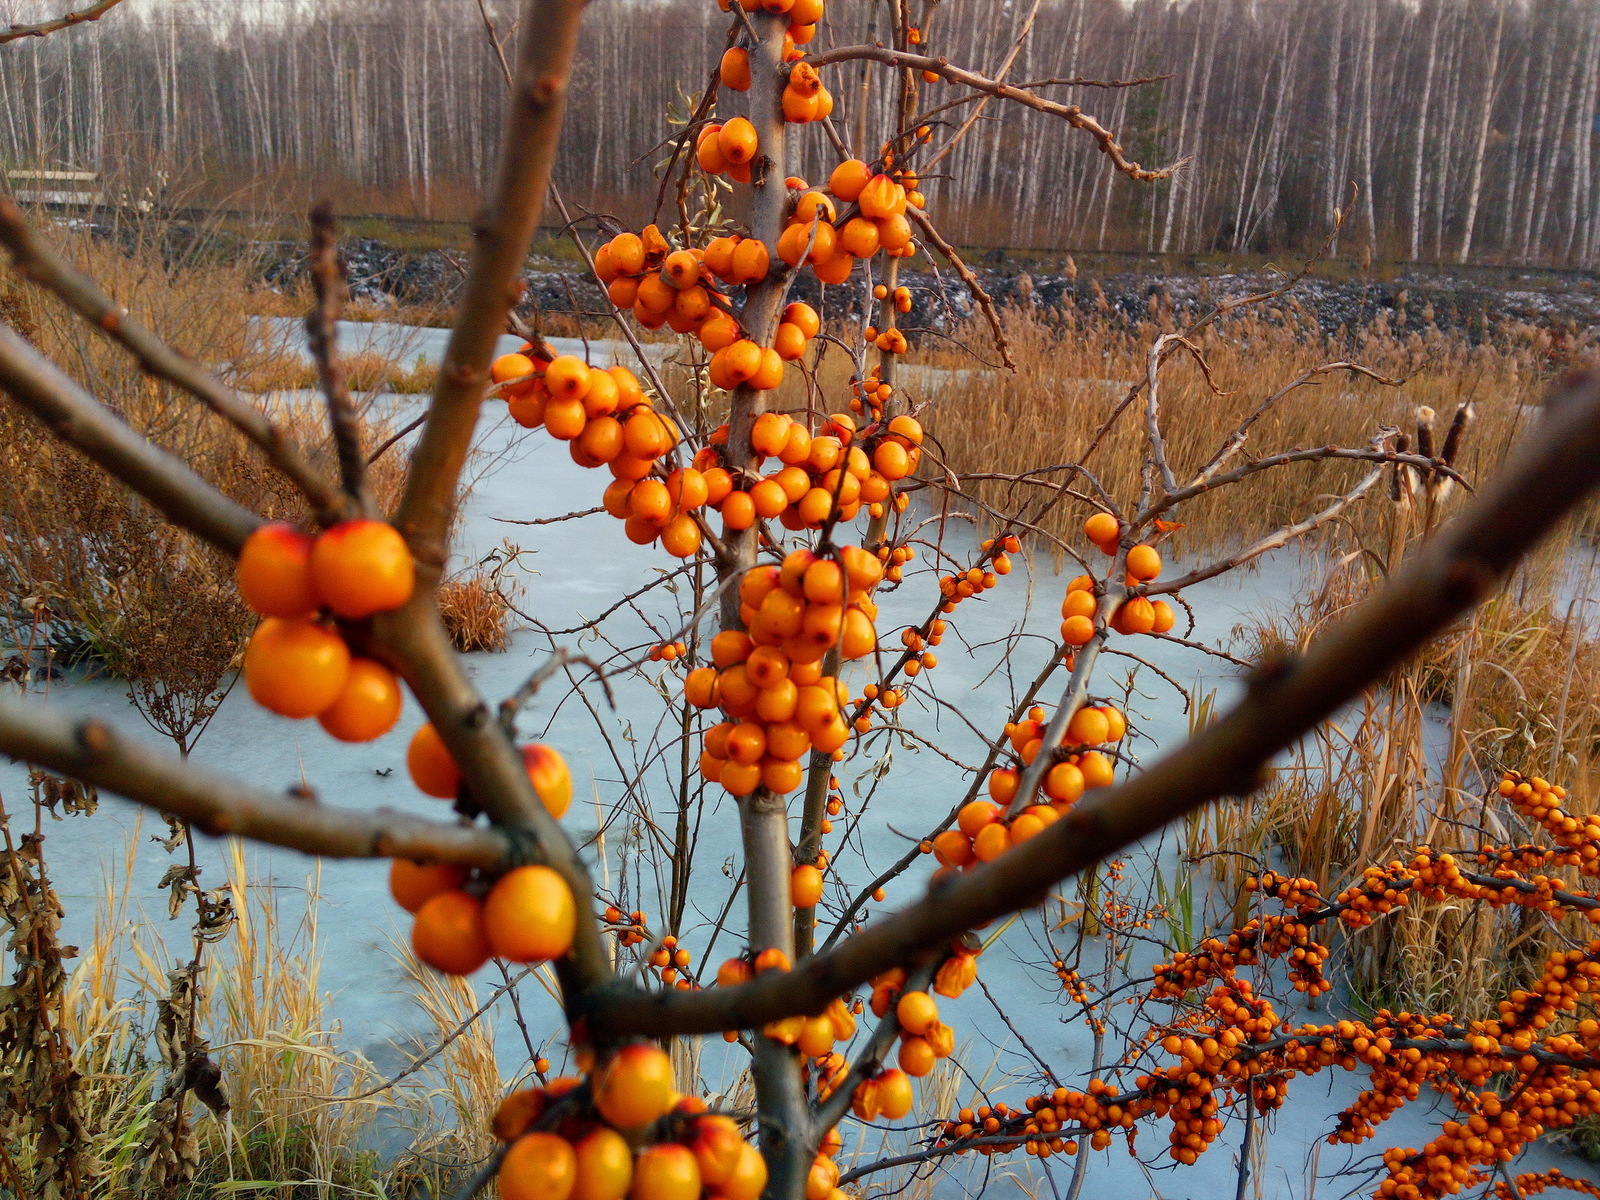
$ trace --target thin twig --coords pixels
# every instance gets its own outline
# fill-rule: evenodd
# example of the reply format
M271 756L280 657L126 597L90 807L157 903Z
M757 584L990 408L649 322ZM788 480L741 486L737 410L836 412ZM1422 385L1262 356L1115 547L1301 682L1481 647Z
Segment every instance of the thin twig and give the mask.
M360 422L351 399L348 382L337 351L337 326L349 294L347 277L339 259L335 222L331 204L321 201L310 211L311 232L309 269L316 300L305 320L308 343L328 409L330 428L338 459L343 490L361 506L365 507L365 459L362 452Z

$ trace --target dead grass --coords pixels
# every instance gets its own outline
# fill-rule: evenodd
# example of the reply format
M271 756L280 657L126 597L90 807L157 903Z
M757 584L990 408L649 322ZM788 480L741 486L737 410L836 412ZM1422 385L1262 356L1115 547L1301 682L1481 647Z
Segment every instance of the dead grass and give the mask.
M494 576L488 572L477 572L449 579L441 584L438 594L439 611L456 649L462 652L503 652L508 648L510 639L510 607Z
M92 657L113 674L133 681L143 711L164 733L189 739L205 724L236 650L253 622L234 594L231 562L180 531L56 439L15 405L0 405L0 613L11 626L5 640L22 645L21 625L42 654ZM52 240L145 324L171 344L208 364L227 381L279 393L267 402L319 465L332 475L335 458L320 403L281 394L312 383L309 370L272 339L265 324L251 320L249 264L225 264L203 255L172 261L155 235L126 247L75 232L52 230ZM138 431L184 460L218 488L271 519L299 521L305 513L299 497L233 429L189 397L144 375L120 348L89 331L78 318L36 290L6 290L6 319ZM358 399L375 416L369 384L392 381L392 364L354 355ZM391 505L402 482L403 460L388 455L371 477L380 505ZM381 418L368 426L374 439L385 435Z
M1210 328L1198 340L1222 396L1213 392L1195 361L1182 353L1167 363L1160 377L1160 404L1169 457L1180 480L1206 462L1245 415L1269 395L1315 365L1350 360L1407 383L1397 388L1339 373L1289 395L1254 428L1246 448L1256 456L1287 448L1365 444L1381 425L1414 428L1416 408L1429 405L1447 422L1461 401L1474 402L1478 418L1459 464L1470 479L1496 463L1540 393L1548 347L1537 330L1506 330L1476 345L1430 326L1394 328L1383 322L1336 337L1323 334L1310 311L1287 299L1264 311L1247 310ZM1014 374L984 369L958 350L924 345L916 365L904 373L911 398L929 403L924 420L950 471L1015 473L1076 461L1132 382L1145 378L1147 350L1159 334L1180 328L1179 316L1131 325L1116 315L1009 309L1001 317L1018 369ZM1324 463L1284 467L1186 503L1180 518L1187 526L1173 539L1178 552L1202 552L1268 532L1315 510L1318 499L1345 489L1366 469L1362 464ZM1145 435L1142 397L1120 418L1088 465L1112 495L1126 502L1139 494ZM969 484L971 495L1003 512L1013 511L1042 490L1000 481ZM1088 509L1079 502L1059 507L1044 524L1053 532L1075 534ZM955 341L982 348L990 344L986 326L976 323L953 331ZM1351 519L1358 533L1369 537L1376 527L1359 507Z
M1228 902L1253 863L1282 865L1332 895L1368 866L1383 864L1415 845L1475 848L1484 841L1515 845L1540 840L1492 791L1502 772L1513 769L1542 774L1569 786L1577 812L1593 809L1600 733L1600 641L1578 607L1591 588L1578 587L1575 601L1562 601L1561 568L1574 542L1570 531L1550 543L1486 604L1296 749L1268 786L1245 803L1227 804L1187 821L1187 852L1194 857L1219 849L1246 855L1209 859ZM1380 924L1347 936L1343 969L1356 1000L1369 1006L1450 1012L1465 1018L1488 1017L1508 986L1533 978L1564 936L1561 927L1527 911L1415 899ZM1390 527L1335 562L1325 580L1286 612L1241 631L1249 653L1302 650L1396 569L1425 532L1423 515L1387 502L1375 511Z

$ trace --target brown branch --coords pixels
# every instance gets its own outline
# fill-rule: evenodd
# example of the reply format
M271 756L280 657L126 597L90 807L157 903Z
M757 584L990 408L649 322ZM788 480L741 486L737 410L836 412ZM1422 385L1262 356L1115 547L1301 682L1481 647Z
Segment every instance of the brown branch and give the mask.
M522 27L531 33L520 40L515 86L510 91L497 177L484 212L474 223L474 246L455 325L441 364L427 421L413 453L411 470L395 521L413 549L429 592L436 585L446 558L448 533L456 506L459 481L479 415L495 344L520 291L520 274L541 215L556 150L584 3L580 0L528 0Z
M920 55L876 45L840 46L807 59L815 67L856 60L871 60L894 66L936 73L948 80L1065 120L1074 127L1090 134L1119 171L1141 181L1151 181L1170 177L1189 161L1185 159L1160 169L1148 169L1126 158L1122 148L1110 131L1076 105L1066 105L1040 97L1019 87L988 78L952 65L945 58Z
M190 394L233 425L260 449L267 461L285 475L306 498L322 522L329 525L352 514L349 502L314 468L290 435L261 410L244 399L195 361L185 357L125 313L101 288L42 240L11 201L0 199L0 241L10 250L18 274L55 295L98 330L128 351L146 372Z
M175 524L190 531L234 555L263 520L219 491L178 459L149 443L6 325L0 323L0 388L47 425L54 433L154 505Z
M1298 660L1280 660L1258 669L1244 698L1234 709L1138 776L1084 799L1046 831L908 907L788 972L771 974L735 988L647 995L612 994L591 1014L595 1028L658 1035L754 1026L792 1014L821 1012L828 1002L890 967L1044 896L1057 883L1115 853L1215 798L1253 791L1272 757L1326 720L1488 594L1501 577L1600 481L1600 372L1572 373L1557 390L1536 430L1511 455L1507 467L1455 521L1441 528L1400 571Z
M924 235L941 253L961 278L988 321L1004 366L1013 372L1017 368L1010 356L1008 345L992 298L982 286L976 275L960 256L954 247L942 237L925 213L918 209L907 207L906 214L922 231Z
M309 213L312 228L308 266L316 299L305 321L308 344L317 369L329 414L330 429L336 449L344 493L364 506L366 460L362 451L360 422L351 399L348 382L337 351L337 325L348 297L348 282L338 257L337 236L331 204L321 201Z
M182 819L214 836L233 835L323 856L341 858L403 857L422 862L444 862L491 868L504 866L511 846L501 833L485 827L447 824L383 810L369 812L321 805L314 797L270 792L128 740L98 718L77 719L12 700L0 700L0 751L15 759L42 766Z
M1180 576L1145 588L1141 594L1150 595L1170 594L1229 571L1270 551L1281 548L1331 520L1346 508L1360 499L1382 479L1384 469L1380 466L1373 469L1348 491L1338 496L1323 509L1299 522L1285 526L1237 552Z
M97 21L122 0L97 0L85 9L68 12L60 17L32 25L12 24L0 31L0 44L30 37L42 37L79 24Z

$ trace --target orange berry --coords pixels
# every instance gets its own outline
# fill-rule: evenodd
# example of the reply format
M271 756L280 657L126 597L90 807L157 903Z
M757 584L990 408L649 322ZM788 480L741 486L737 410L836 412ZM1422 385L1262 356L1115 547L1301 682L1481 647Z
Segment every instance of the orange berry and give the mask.
M718 146L725 161L731 165L736 166L752 162L758 149L758 136L755 128L750 121L742 117L735 117L722 126L717 135Z
M627 1194L633 1175L633 1158L631 1148L616 1130L601 1126L574 1143L575 1168L574 1185L569 1200L621 1200Z
M529 865L511 869L494 884L483 904L482 918L487 944L494 955L513 962L538 963L562 957L570 950L576 925L576 909L570 888L559 874L545 866Z
M635 1160L633 1179L629 1194L632 1200L699 1200L702 1183L697 1161L689 1148L674 1141L647 1146Z
M389 877L389 888L392 896L406 911L414 914L436 895L460 889L470 875L466 867L453 864L418 864L402 858L392 859Z
M554 400L582 400L589 386L590 368L584 360L574 355L558 355L545 369L544 386Z
M865 162L855 159L847 159L832 171L829 181L829 190L840 199L850 203L857 200L868 183L873 177L870 167Z
M729 89L742 92L749 90L752 82L748 51L741 47L731 47L724 54L720 64L719 73L720 82Z
M426 794L441 799L455 799L461 787L461 775L452 757L432 724L425 724L417 730L409 744L406 758L408 771L415 785Z
M555 818L563 816L570 806L572 795L572 780L570 770L560 753L546 744L534 743L522 747L521 752L529 779L546 810Z
M569 1200L573 1192L576 1175L576 1158L572 1146L564 1139L553 1133L536 1132L526 1134L513 1143L501 1165L497 1179L502 1200Z
M370 659L357 657L351 660L345 685L331 705L318 714L318 720L326 731L339 740L355 743L371 741L388 732L398 720L402 706L402 695L397 678L386 666Z
M251 534L242 547L236 567L236 580L241 597L254 612L267 617L297 618L314 616L321 603L312 581L310 560L314 539L285 523L272 523L260 527Z
M974 839L974 855L980 862L989 862L999 857L1010 845L1010 835L1006 826L998 821L982 827Z
M791 902L795 908L813 908L820 900L823 889L823 879L821 871L815 866L810 864L802 864L794 868L791 874Z
M674 1076L670 1057L655 1044L639 1042L623 1046L603 1068L594 1081L594 1104L603 1119L619 1129L638 1129L658 1119L670 1110L675 1098Z
M1138 581L1147 582L1156 579L1160 574L1162 567L1161 556L1153 547L1143 543L1130 548L1126 559L1127 573Z
M1001 815L1000 807L991 801L975 800L963 806L958 815L957 822L960 832L970 839L975 838L982 829L999 820Z
M1094 636L1094 622L1089 616L1073 615L1062 622L1060 631L1063 642L1071 646L1081 646L1087 644Z
M936 1002L924 991L910 991L901 995L896 1006L896 1018L903 1030L912 1035L923 1035L938 1019L938 1010Z
M312 579L318 595L340 616L355 619L398 608L410 598L414 585L414 562L400 532L385 521L360 519L341 523L323 532L313 544L310 561Z
M1116 518L1109 513L1099 512L1088 517L1084 524L1085 534L1090 540L1103 549L1109 544L1113 546L1120 536L1121 528Z
M484 932L482 906L478 900L464 891L453 890L438 894L426 901L416 913L412 933L413 950L419 960L447 974L470 975L488 961L490 953Z
M1066 739L1069 744L1084 746L1099 745L1109 740L1110 724L1104 712L1097 708L1085 706L1073 714L1067 729Z
M297 719L318 715L333 705L345 690L350 671L350 653L344 641L336 632L312 621L266 618L252 635L245 651L243 669L248 690L257 703L275 713Z

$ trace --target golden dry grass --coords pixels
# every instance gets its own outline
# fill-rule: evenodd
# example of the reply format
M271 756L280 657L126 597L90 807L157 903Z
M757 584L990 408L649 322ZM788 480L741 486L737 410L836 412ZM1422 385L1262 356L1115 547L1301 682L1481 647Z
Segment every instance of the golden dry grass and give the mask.
M1207 329L1197 340L1222 396L1215 393L1190 355L1179 353L1160 374L1160 412L1169 458L1180 482L1204 464L1254 406L1307 370L1326 363L1349 360L1406 383L1398 388L1340 372L1288 395L1254 427L1245 449L1252 455L1326 445L1364 446L1381 425L1412 430L1419 405L1440 413L1441 429L1462 401L1475 404L1477 418L1459 464L1470 478L1496 462L1540 393L1546 344L1530 330L1477 344L1431 327L1395 330L1382 323L1341 338L1322 334L1311 311L1282 300L1271 311L1246 310ZM941 456L923 470L1013 474L1076 461L1132 383L1145 377L1148 349L1159 335L1179 328L1171 316L1132 325L1111 316L1010 309L1001 314L1017 372L987 371L956 350L931 347L917 358L937 370L908 370L905 383L912 400L929 402L924 419ZM1362 463L1316 463L1271 469L1239 487L1203 495L1185 504L1180 518L1187 527L1173 539L1178 553L1202 551L1255 536L1307 515L1366 471ZM1113 427L1087 465L1119 503L1131 504L1139 494L1145 447L1144 400L1141 396ZM1012 512L1041 489L985 480L968 485L970 495L1002 512ZM1088 509L1071 502L1053 512L1044 526L1056 534L1076 531ZM954 331L957 341L987 347L987 327L976 324ZM1357 529L1370 534L1369 520L1359 508L1353 518Z
M442 582L438 592L439 611L456 649L462 652L502 652L508 648L510 637L510 608L491 574L481 572L456 577Z
M13 624L44 614L47 637L57 652L88 654L118 676L145 684L152 707L184 710L154 713L163 732L196 725L253 620L234 595L231 563L178 530L55 438L13 404L0 407L0 611ZM261 399L327 474L334 474L334 455L321 402L293 391L314 382L310 368L275 342L263 322L251 321L250 266L200 258L170 262L153 239L128 248L79 233L53 231L52 240L146 326L235 385L247 383L275 394ZM127 354L44 294L10 285L4 293L8 321L148 439L186 461L210 483L270 519L297 521L305 515L300 497L237 432L194 399L143 374ZM384 358L354 355L357 401L374 417L370 384L394 382L395 368ZM370 479L380 506L393 504L403 480L403 459L391 454L377 464ZM369 418L369 438L384 437L384 420Z

